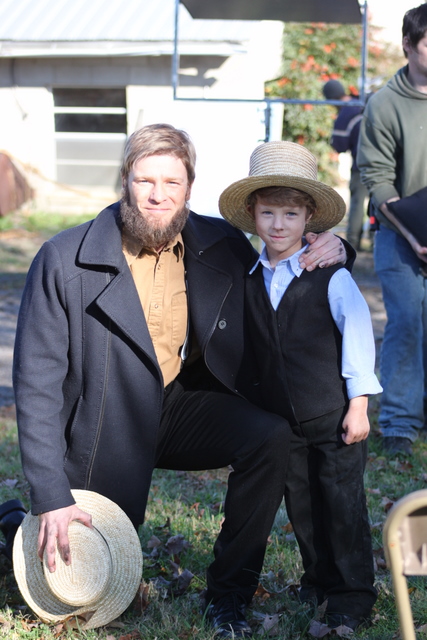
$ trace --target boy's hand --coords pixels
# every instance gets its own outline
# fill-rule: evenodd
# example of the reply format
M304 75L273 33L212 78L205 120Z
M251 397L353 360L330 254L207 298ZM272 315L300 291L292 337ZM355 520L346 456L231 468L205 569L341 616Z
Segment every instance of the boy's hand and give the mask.
M367 414L368 400L368 396L360 396L350 400L349 408L344 418L342 426L344 433L342 434L342 438L345 444L349 445L364 440L368 437L370 430L369 420Z
M299 258L300 266L308 271L312 271L317 267L323 268L340 263L345 264L347 259L347 255L341 239L328 231L318 234L309 232L304 236L309 245Z

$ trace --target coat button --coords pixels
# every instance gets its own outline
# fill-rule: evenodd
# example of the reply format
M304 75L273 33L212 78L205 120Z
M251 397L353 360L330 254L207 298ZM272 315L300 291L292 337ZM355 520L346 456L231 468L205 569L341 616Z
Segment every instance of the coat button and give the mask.
M227 324L226 320L224 319L220 319L218 323L218 328L222 330L226 328Z

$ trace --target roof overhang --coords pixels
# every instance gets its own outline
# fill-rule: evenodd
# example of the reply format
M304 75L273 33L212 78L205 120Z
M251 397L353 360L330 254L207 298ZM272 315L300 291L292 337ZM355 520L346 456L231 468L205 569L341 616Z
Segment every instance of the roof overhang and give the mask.
M216 0L209 2L205 0L181 0L193 18L200 19L260 20L277 20L285 22L321 22L347 24L360 23L361 19L361 13L358 0Z
M0 58L11 58L68 57L77 58L81 57L130 56L174 56L174 46L171 41L157 42L151 42L143 41L135 43L125 42L115 42L89 41L87 42L0 42ZM180 54L191 56L213 56L228 57L237 53L241 53L247 51L241 43L223 42L180 42Z

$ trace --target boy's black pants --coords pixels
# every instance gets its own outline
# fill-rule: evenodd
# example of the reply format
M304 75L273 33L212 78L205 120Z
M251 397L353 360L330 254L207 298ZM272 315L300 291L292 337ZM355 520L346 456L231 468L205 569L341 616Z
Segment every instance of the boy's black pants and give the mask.
M377 595L374 585L374 572L371 540L363 478L367 454L367 440L347 446L342 440L342 419L347 411L347 407L293 427L285 489L286 506L300 549L304 570L301 583L304 592L312 589L317 595L318 601L327 600L327 612L346 614L358 619L368 618Z

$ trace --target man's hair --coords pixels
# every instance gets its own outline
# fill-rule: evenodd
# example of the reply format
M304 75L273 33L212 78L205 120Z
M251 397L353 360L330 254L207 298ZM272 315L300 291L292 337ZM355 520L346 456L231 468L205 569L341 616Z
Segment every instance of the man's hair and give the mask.
M121 174L124 179L127 179L136 162L147 157L155 155L169 155L181 160L186 168L189 183L192 184L195 178L195 169L196 155L195 148L190 138L186 132L175 128L171 125L162 123L158 124L148 125L132 133L125 144L123 161L121 168Z
M252 213L259 198L260 199L270 205L283 206L295 206L300 207L305 206L307 209L307 215L315 214L317 207L314 198L309 194L298 189L280 186L273 186L260 188L250 193L247 199L247 203Z
M407 38L409 44L413 49L416 48L419 42L424 36L427 30L427 4L424 3L419 6L409 10L404 14L402 29L402 36ZM403 51L406 58L407 56L407 51Z

